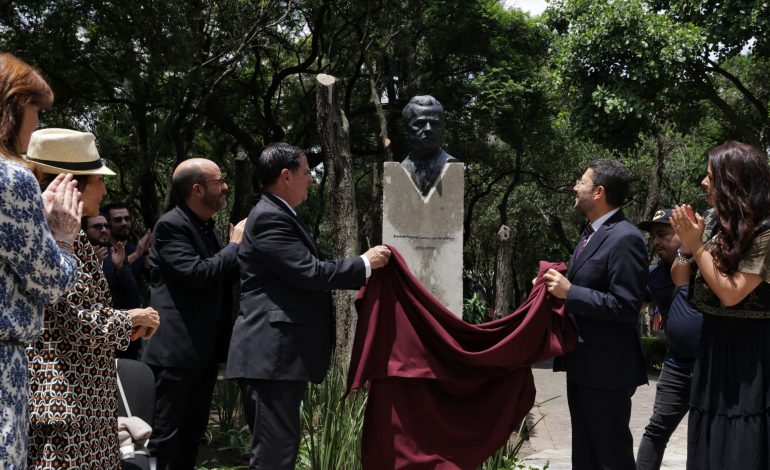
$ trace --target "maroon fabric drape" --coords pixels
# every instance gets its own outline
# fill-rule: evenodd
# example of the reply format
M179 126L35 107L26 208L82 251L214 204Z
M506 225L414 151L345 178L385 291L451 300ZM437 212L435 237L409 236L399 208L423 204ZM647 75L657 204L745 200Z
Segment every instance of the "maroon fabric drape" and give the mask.
M563 272L567 269L563 263L541 262L537 281L528 299L513 313L503 318L480 325L472 325L460 320L425 290L409 271L401 255L391 246L393 253L389 265L374 272L367 284L359 293L356 304L359 316L348 379L348 391L369 385L363 433L362 460L364 470L421 469L474 469L503 445L534 404L535 390L530 365L550 357L562 355L574 347L575 335L571 322L564 315L563 303L547 293L541 275L551 267Z

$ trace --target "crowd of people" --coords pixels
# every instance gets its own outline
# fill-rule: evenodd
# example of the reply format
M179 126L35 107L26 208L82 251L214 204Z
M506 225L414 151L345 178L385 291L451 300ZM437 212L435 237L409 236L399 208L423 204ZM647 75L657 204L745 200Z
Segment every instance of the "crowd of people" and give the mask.
M217 164L204 158L188 158L174 169L171 185L176 204L134 243L130 207L116 202L99 207L107 193L103 177L116 174L102 162L93 133L53 128L38 130L38 110L53 106L53 93L38 71L9 53L0 58L0 462L4 468L119 468L116 357L140 359L151 368L155 381L155 415L149 449L160 469L193 469L208 421L211 400L221 363L227 362L225 376L238 382L251 435L250 469L293 469L301 436L299 406L309 382L322 382L329 365L335 329L329 294L332 289L357 289L391 257L387 246L375 246L359 256L333 260L326 258L295 209L306 200L312 180L305 150L288 144L270 144L260 156L256 167L264 193L247 218L230 227L228 240L222 241L212 218L225 206L228 186ZM711 150L703 185L711 210L701 216L688 203L662 210L635 227L621 210L630 188L629 170L616 160L593 160L574 186L576 210L588 219L565 274L552 269L543 276L549 293L563 302L580 338L574 350L554 361L554 370L566 371L574 469L659 469L669 437L689 411L687 469L770 468L770 168L767 155L751 145L729 141ZM658 383L654 409L635 458L629 424L632 394L647 378L639 337L639 313L644 302L651 302L663 316L669 348ZM232 323L232 286L240 281L241 293L237 319ZM651 268L642 231L647 232L659 262Z

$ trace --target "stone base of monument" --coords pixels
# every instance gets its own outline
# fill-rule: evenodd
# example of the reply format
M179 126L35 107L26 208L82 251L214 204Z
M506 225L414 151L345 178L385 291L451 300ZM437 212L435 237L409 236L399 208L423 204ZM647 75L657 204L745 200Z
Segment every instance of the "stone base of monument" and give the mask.
M462 163L449 163L444 166L441 177L424 198L400 163L385 162L383 176L383 242L395 246L404 257L411 271L424 286L453 313L462 318L463 286L462 282L464 199L464 167Z

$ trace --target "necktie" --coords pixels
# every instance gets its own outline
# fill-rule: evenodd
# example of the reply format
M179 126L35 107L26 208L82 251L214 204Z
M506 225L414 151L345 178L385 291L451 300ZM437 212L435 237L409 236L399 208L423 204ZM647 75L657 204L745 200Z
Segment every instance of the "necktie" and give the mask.
M589 223L585 228L582 233L577 245L575 252L574 259L578 258L589 241L589 237L594 233L593 225Z

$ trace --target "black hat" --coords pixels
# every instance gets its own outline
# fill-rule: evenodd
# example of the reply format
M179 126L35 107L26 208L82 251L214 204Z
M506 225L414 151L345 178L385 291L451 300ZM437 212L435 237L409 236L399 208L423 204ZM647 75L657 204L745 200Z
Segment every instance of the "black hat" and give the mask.
M649 231L654 223L658 223L670 225L669 218L672 214L672 209L663 209L656 212L651 220L641 222L637 225L640 230Z

